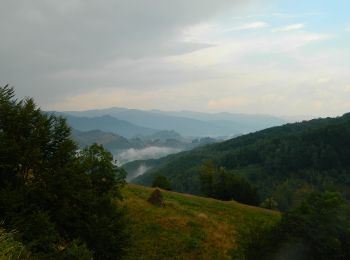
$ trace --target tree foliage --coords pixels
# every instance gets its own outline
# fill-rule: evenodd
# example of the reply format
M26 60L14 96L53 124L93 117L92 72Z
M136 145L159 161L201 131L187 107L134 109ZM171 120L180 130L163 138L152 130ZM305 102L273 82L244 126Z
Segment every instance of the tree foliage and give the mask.
M252 205L258 205L259 199L256 189L250 185L250 183L243 178L236 175L232 173L227 172L224 168L216 168L212 161L208 161L202 165L202 169L200 173L200 178L204 194L210 197L222 200L235 200L244 203Z
M77 147L70 137L70 129L63 118L45 113L38 109L32 99L16 100L13 87L0 87L0 219L4 220L4 228L17 229L19 238L35 256L46 258L60 258L68 252L73 252L77 247L86 248L93 253L95 258L108 259L119 259L128 240L126 213L124 208L120 206L116 198L121 198L119 191L124 182L125 172L112 164L112 155L100 146L94 145L78 152Z
M24 245L20 242L15 240L15 232L7 232L2 228L0 226L0 259L15 259L13 260L21 259L29 259L29 252L26 252L26 249Z
M157 175L152 184L152 187L156 187L166 190L171 190L171 184L168 179L165 176L161 175Z
M322 193L318 192L313 193L296 208L283 214L280 222L272 229L255 227L242 235L239 242L241 250L246 259L257 259L257 255L261 259L350 259L350 215L349 206L338 193L326 191Z
M278 232L285 242L298 241L305 247L305 254L314 259L350 259L350 216L342 197L336 192L326 192L322 193L316 192L311 194L300 206L284 215L280 224Z

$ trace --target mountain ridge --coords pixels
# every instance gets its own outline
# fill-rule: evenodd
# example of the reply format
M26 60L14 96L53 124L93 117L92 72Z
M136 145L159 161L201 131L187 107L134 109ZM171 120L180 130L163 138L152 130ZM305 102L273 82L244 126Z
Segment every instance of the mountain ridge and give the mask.
M264 115L250 115L226 113L217 113L213 114L197 112L169 112L165 111L129 109L116 107L95 110L77 111L67 111L63 113L75 116L94 117L104 115L110 115L121 120L124 120L136 125L152 129L167 130L174 130L183 136L202 137L235 136L239 134L251 132L269 127L286 123L286 121L276 117Z

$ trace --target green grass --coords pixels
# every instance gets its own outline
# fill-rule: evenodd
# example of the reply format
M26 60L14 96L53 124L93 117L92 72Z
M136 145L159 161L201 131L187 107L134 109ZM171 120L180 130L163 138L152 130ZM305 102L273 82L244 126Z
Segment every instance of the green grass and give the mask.
M14 232L7 232L2 228L0 226L0 260L5 260L10 259L14 260L19 259L28 259L30 253L26 252L25 253L25 248L22 243L19 242L14 239Z
M128 208L132 227L132 244L125 259L230 259L230 254L237 246L238 235L241 231L258 224L268 225L272 225L279 220L280 214L277 212L241 204L234 201L226 202L186 194L182 194L174 192L162 191L165 203L165 208L155 207L146 201L154 189L134 185L128 185L123 189L124 201Z

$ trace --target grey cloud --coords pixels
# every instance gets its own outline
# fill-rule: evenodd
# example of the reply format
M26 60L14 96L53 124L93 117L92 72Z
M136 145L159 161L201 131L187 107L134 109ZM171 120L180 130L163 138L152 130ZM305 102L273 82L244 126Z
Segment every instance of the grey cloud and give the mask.
M18 93L24 95L41 96L46 99L58 98L75 88L78 92L97 85L78 81L61 80L53 81L54 76L68 70L98 70L102 68L109 62L128 59L135 60L150 57L161 57L169 55L184 53L206 47L205 45L179 42L177 38L179 32L185 27L208 19L218 12L234 6L237 1L227 0L179 0L175 1L155 0L63 0L59 1L33 0L2 0L0 11L0 68L1 84L9 83L16 85ZM116 81L115 86L120 82Z

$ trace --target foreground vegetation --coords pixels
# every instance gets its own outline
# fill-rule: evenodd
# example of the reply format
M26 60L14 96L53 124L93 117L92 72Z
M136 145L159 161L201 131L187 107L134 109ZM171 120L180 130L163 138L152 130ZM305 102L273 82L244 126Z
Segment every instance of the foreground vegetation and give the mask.
M246 259L250 260L265 259L350 259L350 207L337 192L312 193L299 207L282 214L278 212L241 204L234 201L223 201L162 190L164 206L151 205L148 200L154 189L135 185L128 185L123 190L125 204L128 208L132 224L132 242L127 253L126 259Z
M313 192L297 207L287 212L282 214L281 221L271 228L261 227L257 227L253 230L245 230L244 239L239 247L245 259L312 259L319 260L342 259L350 259L350 209L349 204L345 202L339 193L326 191L322 193L318 192Z
M89 259L93 257L97 259L119 259L123 254L125 246L128 242L128 234L126 213L124 208L120 205L120 188L124 183L125 172L114 167L111 154L98 145L93 145L77 153L77 147L70 138L70 130L63 119L52 115L45 114L38 109L32 99L15 100L13 87L0 87L0 225L1 237L0 246L3 256L12 256L22 251L22 245L29 251L32 258L37 259Z
M280 218L280 214L277 212L250 206L231 201L222 201L162 190L165 207L154 206L147 201L153 189L135 185L127 185L123 190L124 202L127 206L132 224L132 241L125 259L230 259L235 256L243 257L238 248L241 239L249 239L243 232L254 229L258 226L268 229L275 225Z

